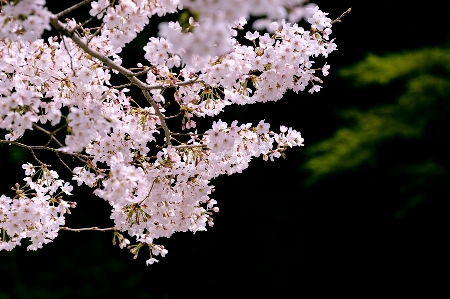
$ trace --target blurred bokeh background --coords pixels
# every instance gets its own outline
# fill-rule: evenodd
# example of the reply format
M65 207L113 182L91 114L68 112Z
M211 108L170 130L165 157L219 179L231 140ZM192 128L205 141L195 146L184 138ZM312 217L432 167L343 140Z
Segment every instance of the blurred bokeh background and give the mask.
M338 49L327 60L331 68L320 93L288 93L280 102L228 108L221 120L258 123L263 118L275 128L284 125L298 129L305 139L305 147L287 151L287 158L268 163L256 158L244 173L215 179L216 191L214 195L221 210L215 218L215 226L206 232L178 234L160 241L170 252L153 266L145 266L146 255L132 260L132 254L111 244L112 233L88 232L81 233L61 232L57 239L37 252L26 252L26 245L11 252L0 252L0 298L170 298L321 298L325 295L365 296L376 293L404 295L411 292L429 295L445 285L439 274L448 262L448 226L446 203L450 197L449 171L450 125L450 1L382 0L353 1L316 0L317 5L333 19L352 6L352 12L332 28ZM79 205L66 220L69 227L111 226L109 204L91 195L89 188L79 187L73 195ZM1 151L0 194L8 194L12 185L23 178L22 163L33 160L27 151L3 145ZM156 22L123 52L124 64L134 66L143 52L142 47L155 32ZM64 1L46 1L56 10ZM49 161L58 168L56 157L43 157ZM326 62L318 59L317 68Z

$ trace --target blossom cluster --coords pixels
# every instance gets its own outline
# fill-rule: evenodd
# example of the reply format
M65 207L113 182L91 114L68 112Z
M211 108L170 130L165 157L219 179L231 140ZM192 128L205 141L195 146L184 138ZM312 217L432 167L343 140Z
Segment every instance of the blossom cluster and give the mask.
M26 248L35 250L52 241L58 234L60 227L65 224L65 214L70 213L70 209L76 206L76 202L68 202L62 199L64 194L70 195L73 188L69 183L59 179L59 175L54 171L50 170L45 167L35 167L29 163L23 165L26 177L23 180L27 183L22 187L17 183L13 189L16 193L15 197L11 198L4 195L0 196L0 222L2 233L0 241L0 250L10 250L21 243L21 239L30 238L31 244Z
M188 1L181 1L182 6L196 13L197 21L193 16L187 28L183 28L179 22L160 25L160 35L173 44L174 48L181 56L186 63L196 54L204 57L222 55L232 51L235 40L232 38L237 35L237 29L242 29L251 15L256 16L265 16L254 23L254 27L259 30L266 29L273 33L272 21L288 20L292 23L296 23L303 18L308 19L313 13L317 6L310 4L305 7L303 6L304 0L254 0L242 1L238 0L222 1L218 1L202 0L198 1L186 0Z
M161 0L81 1L92 6L88 14L102 22L101 26L91 29L75 20L59 21L63 15L47 13L44 0L38 1L17 13L27 0L3 4L0 16L8 25L0 31L0 128L8 131L1 143L16 144L30 150L39 149L72 156L82 164L71 170L75 181L96 189L93 193L111 204L114 235L122 248L127 247L136 257L141 247L148 246L150 251L149 265L157 261L154 256L167 254L167 249L153 242L158 238L169 237L175 232L202 231L213 225L213 214L220 211L211 195L215 189L210 180L220 175L242 172L254 156L269 160L284 156L286 148L303 145L303 137L294 129L281 126L278 134L270 130L270 125L263 120L257 124L214 121L211 128L199 134L196 119L218 115L227 106L280 100L287 90L316 92L320 90L322 81L316 72L320 69L325 77L328 73L329 65L313 69L314 57L326 57L337 48L330 38L332 22L316 5L304 4L303 0L196 1L186 0ZM0 248L10 250L24 238L30 238L32 243L28 248L36 249L55 238L64 221L64 213L76 205L63 200L61 195L71 195L72 187L58 178L57 174L36 158L40 166L24 165L26 170L25 187L16 186L16 195L13 199L2 195L0 205L0 227L3 233ZM182 11L189 16L189 21L172 22L160 25L160 36L150 38L142 61L135 67L123 67L120 50L148 25L150 17ZM38 130L48 135L51 141L42 146L28 146L20 143L22 136L32 130ZM246 43L240 44L238 37L250 16L262 17L253 25L257 28L267 28L269 33L245 31ZM49 22L62 36L46 40L33 38L49 27ZM137 86L149 106L139 105L128 93ZM111 76L121 76L130 82L119 86L111 86ZM167 126L167 119L179 118L182 130ZM178 107L178 114L171 115L164 109L168 101ZM296 24L303 16L312 26L307 31ZM136 238L137 244L131 245L124 232ZM56 132L65 132L65 141L56 138ZM33 20L40 26L28 27L27 20ZM167 90L173 90L173 100L166 96Z
M45 4L45 0L22 0L16 1L15 5L3 5L0 12L0 40L6 39L13 40L19 39L31 41L40 37L44 30L50 30L50 26L49 22L51 14L44 6ZM7 2L9 1L0 1L1 2Z

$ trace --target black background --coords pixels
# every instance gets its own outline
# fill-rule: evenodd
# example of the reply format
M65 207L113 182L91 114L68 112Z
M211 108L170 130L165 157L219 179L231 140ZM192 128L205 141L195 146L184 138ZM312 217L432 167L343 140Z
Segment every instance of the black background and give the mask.
M383 295L430 294L444 287L444 280L448 258L448 227L444 205L448 198L423 205L399 221L390 217L395 201L381 171L363 170L342 179L338 176L327 179L312 188L304 185L307 174L300 169L305 160L301 147L287 151L287 159L268 163L256 158L243 173L217 179L214 196L221 210L215 217L215 226L206 232L177 234L169 239L159 240L170 252L153 266L145 266L146 252L141 253L137 260L132 260L132 254L111 244L112 233L88 232L81 233L61 232L57 239L37 252L27 252L25 245L10 252L0 252L0 298L287 298L320 298L328 296L366 297L373 294ZM335 113L337 109L353 106L362 108L389 100L351 90L351 84L337 77L336 70L360 60L368 53L384 54L406 49L445 44L449 39L450 4L438 1L350 1L316 0L320 8L334 18L352 6L352 12L332 28L338 49L327 60L331 66L330 75L325 78L322 91L313 95L290 93L280 102L228 108L222 119L256 123L263 118L275 129L282 124L301 131L306 147L329 136L341 124ZM73 227L110 226L108 203L91 195L89 188L80 187L73 193L78 205L67 219L67 225ZM13 153L4 145L1 149L2 165L2 194L23 177L20 164L31 159L26 152L18 150ZM156 26L152 24L123 54L125 65L134 66L142 52L138 47L144 45ZM63 1L48 1L51 9L59 6Z

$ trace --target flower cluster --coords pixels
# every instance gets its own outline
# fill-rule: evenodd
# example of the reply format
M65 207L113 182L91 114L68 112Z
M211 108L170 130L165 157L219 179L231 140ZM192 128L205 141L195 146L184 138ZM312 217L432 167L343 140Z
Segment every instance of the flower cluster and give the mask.
M47 12L43 2L22 0L3 4L0 16L6 25L0 31L0 128L8 131L2 143L15 144L31 150L38 149L71 156L82 164L72 170L74 180L95 189L94 194L111 203L114 237L122 248L127 247L136 257L143 245L150 249L149 265L158 261L153 256L165 256L167 249L153 242L158 238L169 237L175 232L202 231L213 224L213 214L220 210L211 196L214 190L210 180L224 174L230 175L245 170L254 156L272 160L285 155L286 148L303 145L303 139L298 131L282 126L279 133L271 131L268 123L261 121L257 124L214 121L210 129L200 133L196 130L196 118L218 115L227 105L240 105L279 100L287 90L316 92L322 82L315 72L320 69L325 77L328 73L329 65L313 69L314 57L326 57L337 48L330 38L332 22L316 5L305 5L303 0L196 1L186 0L161 0L81 1L92 5L89 14L103 22L98 28L88 28L74 20L59 21L63 13L54 15ZM40 166L24 165L26 171L25 186L17 185L14 199L2 195L0 203L0 227L3 233L0 249L10 250L24 238L31 238L29 249L36 249L55 238L64 220L64 215L74 204L62 200L62 194L71 195L72 187L58 178L57 174L36 158ZM119 53L147 24L152 16L176 12L184 9L179 21L160 25L160 37L151 37L145 48L145 61L132 68L123 66ZM38 130L48 135L51 141L41 146L30 146L20 143L21 137L31 130ZM246 45L239 43L237 37L250 16L261 16L254 26L267 28L270 33L245 32ZM48 21L60 34L62 38L38 39L33 38L48 27ZM148 107L144 107L127 94L131 87L140 89ZM130 82L119 86L111 86L110 80L113 75L122 76ZM180 118L181 128L178 132L167 124L167 119ZM169 101L178 108L178 113L169 116L164 105ZM302 17L311 23L311 30L306 30L295 24ZM124 232L136 238L137 244L131 245ZM173 97L166 97L162 90L173 90ZM27 20L40 24L30 29ZM61 132L66 132L64 141L57 138ZM27 8L19 12L19 8L26 3Z
M31 41L40 37L44 30L50 30L49 21L51 14L44 6L45 4L45 0L22 0L18 1L14 1L2 6L0 14L0 24L2 24L0 28L0 40L6 39L15 40L19 38L23 40L27 40ZM0 1L0 2L10 2L8 1Z
M0 250L12 250L15 246L20 245L21 239L29 238L31 242L27 249L35 250L52 241L58 234L59 229L65 222L64 214L70 213L70 209L76 206L76 202L68 202L62 199L64 194L70 195L73 188L69 183L61 180L56 172L48 169L44 166L36 167L28 163L22 166L25 170L26 178L23 180L27 183L22 187L17 183L13 189L16 193L15 197L11 198L4 195L0 196L0 225L2 232L0 240Z

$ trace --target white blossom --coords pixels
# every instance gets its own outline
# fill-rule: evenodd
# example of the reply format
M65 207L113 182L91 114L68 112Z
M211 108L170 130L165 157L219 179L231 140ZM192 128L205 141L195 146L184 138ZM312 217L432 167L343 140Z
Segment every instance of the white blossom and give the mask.
M0 16L0 128L8 131L2 143L18 144L25 132L39 130L49 136L50 142L41 147L64 157L69 155L80 164L71 171L73 180L94 189L93 193L110 204L115 236L121 248L128 248L136 256L143 245L149 246L151 256L146 265L158 262L153 256L165 256L168 251L163 246L155 243L159 238L172 236L176 232L203 231L214 224L213 215L219 211L216 201L211 197L214 189L210 181L220 175L239 173L246 169L253 158L261 156L266 161L281 157L286 149L293 146L303 146L303 139L298 131L281 125L280 133L270 132L270 125L262 119L258 124L214 121L206 132L197 132L197 119L217 116L227 106L235 104L241 105L280 100L288 90L316 92L320 90L321 79L314 74L314 59L319 56L327 57L337 47L331 39L331 20L318 7L300 0L231 0L227 1L191 0L124 0L118 1L100 0L91 2L89 14L103 22L100 31L83 27L74 19L63 22L47 10L44 1L21 0L2 4ZM2 195L0 199L0 227L7 237L0 239L0 249L11 250L27 237L32 242L28 249L35 250L55 239L65 222L65 217L77 204L66 200L74 191L72 185L36 157L37 165L29 163L21 165L25 172L24 185L16 184L13 198ZM136 68L122 65L120 53L145 27L153 16L174 13L184 8L196 13L186 25L174 22L160 24L159 36L151 37L143 49L146 53ZM129 85L111 86L111 76L123 77L142 90L144 101L136 101L127 94ZM251 16L260 18L252 25L273 32L262 35L258 31L240 33ZM169 102L165 89L174 89L174 99L169 101L180 109L177 115L169 115L163 107ZM45 41L39 38L43 31L50 29L50 22L60 30L62 37L52 37ZM311 24L312 30L302 28L294 23L305 17ZM168 118L179 118L179 126L168 126ZM236 38L241 33L250 45L240 44ZM136 239L136 246L123 236L125 232ZM324 76L328 75L329 65L325 64L321 69ZM42 124L52 127L52 132L42 128ZM32 151L35 147L19 144Z

